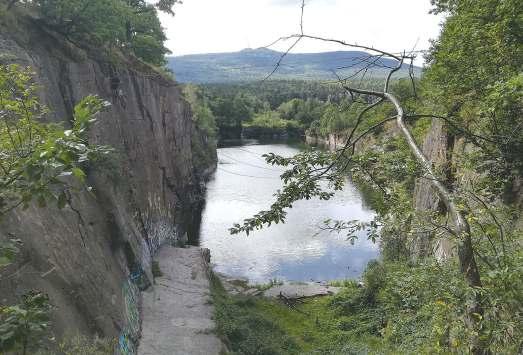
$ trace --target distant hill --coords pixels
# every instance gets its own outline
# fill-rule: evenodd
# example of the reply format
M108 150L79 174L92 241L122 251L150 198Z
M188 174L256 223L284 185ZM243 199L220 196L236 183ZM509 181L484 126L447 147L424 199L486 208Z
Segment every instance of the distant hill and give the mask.
M281 56L280 52L263 48L259 49L245 49L239 52L202 54L168 57L168 66L175 74L177 81L181 82L204 83L224 83L246 81L261 80L271 72ZM368 53L360 51L338 51L334 52L296 54L292 52L286 56L277 72L273 75L272 79L313 80L330 80L335 79L331 70L336 69L340 75L349 75L362 68L365 64L360 62L367 57ZM368 77L382 77L387 73L387 68L378 68L367 74ZM389 59L381 59L377 61L380 65L390 67L396 65L396 61ZM399 77L408 75L408 67L406 66L398 73ZM415 74L419 76L420 68L415 67ZM338 69L350 65L356 65L349 69Z

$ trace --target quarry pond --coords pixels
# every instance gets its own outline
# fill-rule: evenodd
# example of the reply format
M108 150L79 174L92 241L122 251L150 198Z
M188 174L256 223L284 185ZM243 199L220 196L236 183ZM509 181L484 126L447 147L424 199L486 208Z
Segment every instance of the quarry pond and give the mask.
M367 221L373 218L374 212L365 203L360 192L348 181L344 190L339 192L329 201L314 200L297 202L288 214L287 222L256 231L248 235L230 235L228 230L234 223L238 223L263 209L267 209L274 199L273 195L282 185L279 176L282 172L283 168L267 165L261 155L270 152L285 156L290 156L298 152L301 147L288 143L266 144L239 142L218 149L218 165L216 171L207 184L206 201L202 214L199 242L201 246L210 249L214 270L232 277L245 278L252 283L266 283L273 280L286 281L317 281L336 280L359 277L369 261L379 256L378 245L367 239L365 232L361 232L357 241L352 246L345 236L320 230L325 219L356 220Z

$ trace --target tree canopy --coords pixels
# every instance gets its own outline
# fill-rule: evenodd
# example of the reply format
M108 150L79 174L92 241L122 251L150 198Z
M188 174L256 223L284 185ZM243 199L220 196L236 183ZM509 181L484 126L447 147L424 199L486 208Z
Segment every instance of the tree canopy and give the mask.
M175 14L173 8L180 0L160 0L152 3L142 0L23 0L18 3L34 10L43 24L62 34L79 45L115 47L133 54L145 61L157 66L162 66L166 63L164 56L170 52L164 45L166 37L158 16L158 10L173 15Z

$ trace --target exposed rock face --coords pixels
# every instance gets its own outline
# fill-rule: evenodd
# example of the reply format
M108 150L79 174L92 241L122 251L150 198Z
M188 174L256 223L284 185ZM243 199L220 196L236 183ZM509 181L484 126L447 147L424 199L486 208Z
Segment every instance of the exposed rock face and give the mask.
M306 136L305 138L307 143L311 145L316 145L327 148L331 151L342 148L344 146L346 138L344 135L334 134L330 133L327 137L313 136Z
M54 306L53 321L57 336L76 332L114 337L121 333L120 347L130 346L139 329L137 289L134 282L129 282L129 276L145 286L151 276L150 257L163 242L183 239L188 229L185 222L191 214L191 209L199 204L202 172L195 171L191 147L200 135L193 123L189 106L183 99L177 84L144 67L137 69L138 63L114 66L92 58L78 48L30 26L22 38L13 34L0 24L0 63L13 62L32 67L41 86L41 99L53 112L49 119L57 121L70 118L74 105L88 94L95 94L111 102L111 107L99 117L99 121L90 132L90 142L112 146L116 151L112 163L89 171L88 182L94 189L93 195L81 190L72 191L70 205L63 209L30 207L26 210L16 210L0 222L0 238L15 237L23 240L23 251L16 264L4 272L0 279L0 303L11 303L24 292L34 288L48 293Z
M444 124L441 120L434 120L430 129L424 140L422 148L423 152L433 163L435 170L444 178L448 177L449 169L449 162L452 158L453 148ZM434 240L432 233L414 231L414 238L409 245L412 257L415 259L434 254L441 260L448 258L451 254L452 246L448 239ZM421 178L416 181L414 192L413 201L415 209L422 214L427 214L427 219L432 212L441 211L442 207L437 192L433 187L428 180ZM306 136L307 143L314 145L319 145L327 148L332 151L339 149L345 144L346 137L342 135L330 134L326 137ZM395 123L385 124L385 135L392 136L400 134ZM357 147L371 147L374 143L370 136Z
M471 184L478 176L475 172L461 170L461 158L467 153L473 152L475 148L463 138L452 137L447 131L444 124L441 120L434 120L423 144L423 151L432 162L439 174L449 186L457 183L457 178L461 187L472 188ZM431 233L418 232L414 234L415 238L411 246L412 256L417 258L433 254L437 259L442 260L455 256L456 252L454 243L448 238L434 239ZM445 212L445 206L441 203L436 191L428 180L422 178L417 180L414 192L414 207L421 212ZM519 211L523 205L523 185L520 178L516 178L503 196L499 197L495 204L515 207ZM523 217L520 213L511 226L516 230L520 229L523 224Z
M430 129L423 143L422 149L427 158L432 162L435 169L442 177L446 176L448 171L449 151L452 151L452 147L449 147L448 136L447 132L442 121L438 120L434 120ZM437 240L433 240L432 233L426 232L418 232L414 234L415 238L411 246L411 250L413 258L419 258L435 253L439 259L445 259L450 256L451 246L448 239ZM437 192L430 182L422 178L416 181L414 192L414 206L417 211L427 214L427 218L430 218L429 214L442 208Z

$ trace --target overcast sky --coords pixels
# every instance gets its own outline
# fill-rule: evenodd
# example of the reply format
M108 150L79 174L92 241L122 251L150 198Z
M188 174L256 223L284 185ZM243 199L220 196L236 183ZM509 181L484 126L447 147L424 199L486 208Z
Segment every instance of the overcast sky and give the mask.
M300 8L301 0L183 0L183 4L175 6L176 13L174 17L162 14L161 18L168 35L167 47L176 55L203 53L236 51L246 48L255 48L267 45L280 36L297 33L299 29ZM414 46L419 50L429 48L429 39L437 37L440 29L439 24L443 18L428 14L430 7L430 0L306 0L304 24L306 33L374 46L389 51L411 50ZM308 40L303 42L292 52L318 52L332 50L344 50L342 48L315 41ZM281 51L288 43L272 48Z

